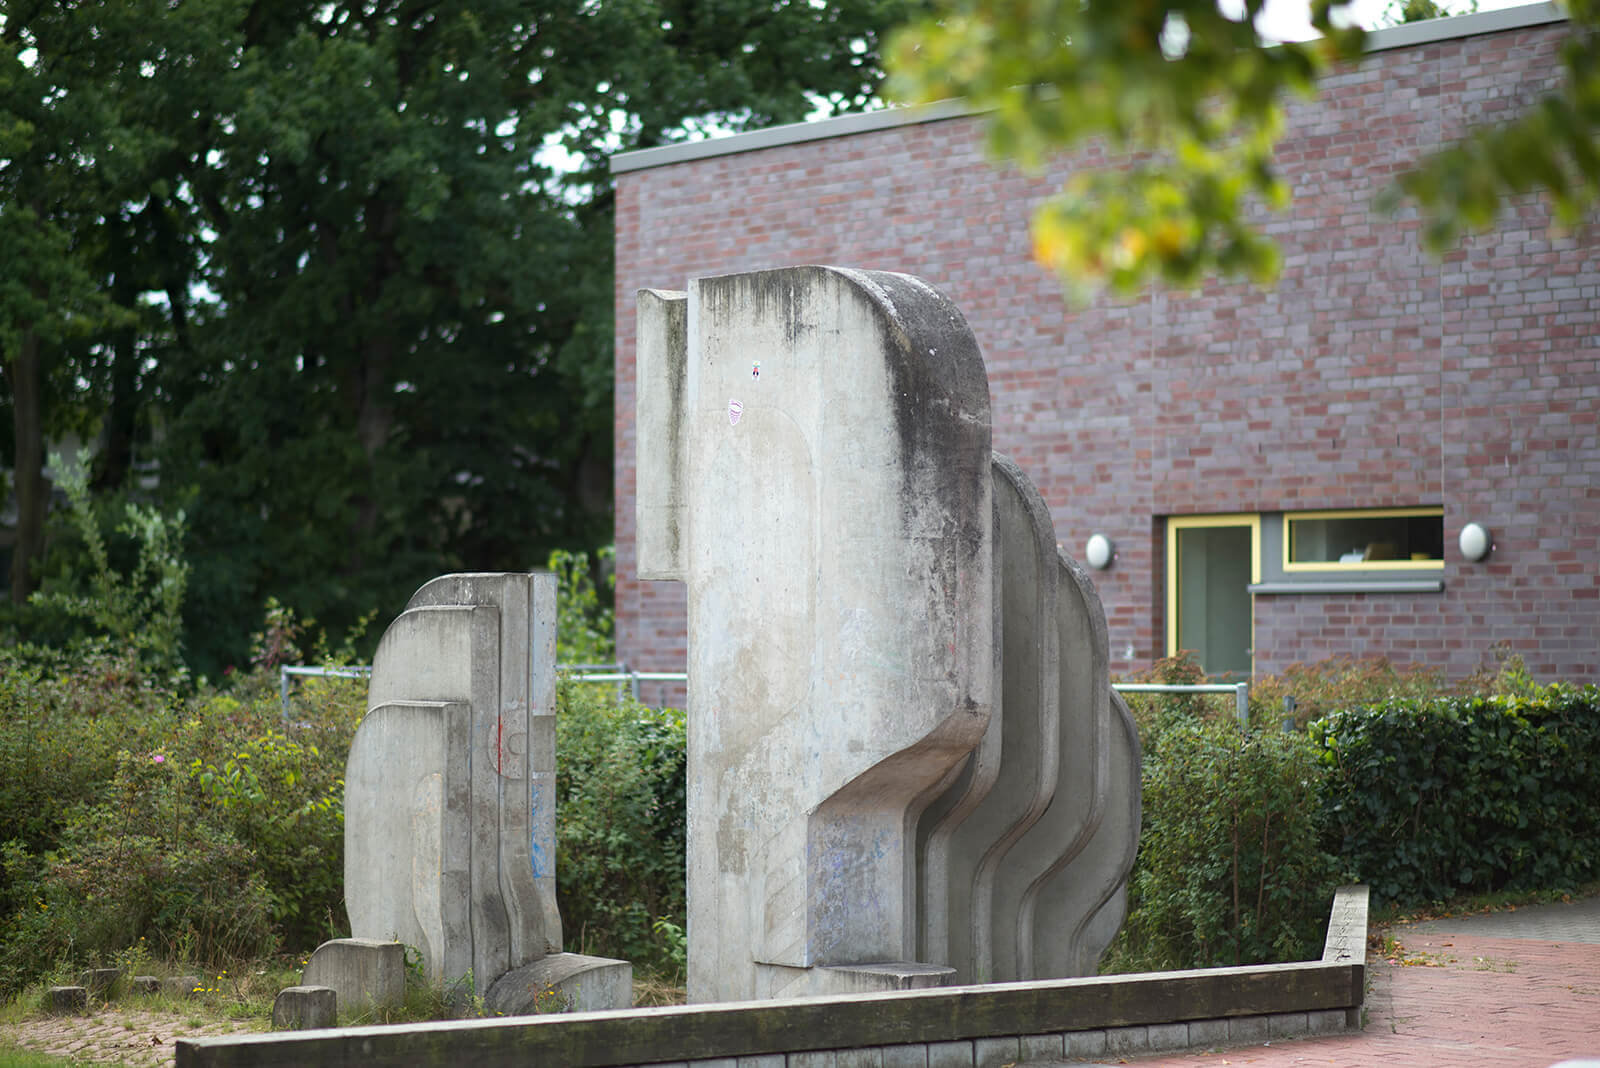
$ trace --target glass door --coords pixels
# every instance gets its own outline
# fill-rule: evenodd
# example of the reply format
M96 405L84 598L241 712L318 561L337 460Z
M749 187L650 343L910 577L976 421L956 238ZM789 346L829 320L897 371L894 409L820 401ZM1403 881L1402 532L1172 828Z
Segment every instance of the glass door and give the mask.
M1259 516L1253 515L1170 517L1167 526L1167 655L1191 649L1209 677L1247 678L1251 676L1253 645L1253 600L1248 587L1260 579L1259 550Z

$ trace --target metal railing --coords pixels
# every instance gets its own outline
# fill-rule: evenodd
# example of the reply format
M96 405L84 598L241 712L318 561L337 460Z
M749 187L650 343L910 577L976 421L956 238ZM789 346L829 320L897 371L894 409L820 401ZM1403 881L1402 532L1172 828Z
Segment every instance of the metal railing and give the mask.
M326 677L359 678L369 677L373 671L371 665L357 665L338 667L295 666L282 665L280 669L280 699L283 717L287 719L290 713L290 687L291 677Z
M645 672L629 670L624 663L597 663L593 664L557 664L557 670L565 674L573 681L589 683L610 683L620 685L626 683L633 698L638 700L640 682L687 682L687 674L683 672ZM280 699L285 719L290 715L291 679L298 677L320 677L361 678L370 677L372 669L371 665L353 665L340 667L280 666Z
M1126 693L1232 693L1235 697L1235 710L1241 726L1249 727L1249 682L1204 684L1143 684L1115 683L1111 686L1116 691Z
M638 701L640 682L687 682L687 672L647 672L628 669L625 663L600 663L596 664L558 664L556 668L574 682L618 685L627 684L632 698ZM1249 725L1249 682L1234 683L1200 684L1166 684L1112 683L1112 689L1124 693L1209 693L1234 695L1236 714L1242 726ZM280 669L280 693L285 717L289 715L290 678L294 676L319 677L369 677L373 668L366 665L333 668L285 666Z

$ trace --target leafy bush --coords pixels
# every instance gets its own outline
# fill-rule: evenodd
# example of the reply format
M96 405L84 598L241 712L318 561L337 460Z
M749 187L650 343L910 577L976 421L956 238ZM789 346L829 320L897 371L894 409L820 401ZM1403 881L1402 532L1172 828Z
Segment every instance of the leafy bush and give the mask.
M12 989L58 964L105 960L142 936L154 947L194 962L217 962L263 952L284 937L299 946L314 944L342 927L342 771L350 736L363 704L362 686L331 680L302 694L295 723L286 727L270 678L241 679L228 694L213 690L185 699L153 683L134 655L79 650L77 661L34 652L0 654L0 852L0 987Z
M123 516L112 533L125 539L136 559L126 575L115 567L101 516L90 496L86 471L80 458L69 462L53 454L58 484L68 497L67 524L81 548L81 557L57 548L53 555L59 568L65 561L66 573L48 578L43 589L33 595L34 606L47 613L53 609L91 625L97 633L111 639L119 650L136 652L149 668L171 673L179 683L187 673L182 658L182 611L190 568L180 552L186 519L181 509L171 517L130 500L123 502Z
M1293 717L1297 728L1335 711L1379 703L1394 698L1426 698L1449 692L1439 670L1423 666L1396 666L1384 657L1357 658L1340 656L1310 664L1293 664L1277 676L1260 676L1251 683L1250 714L1252 724L1270 729L1279 726L1285 717L1284 697L1292 697L1295 703Z
M680 710L653 710L604 686L561 681L557 723L558 779L558 896L567 948L628 959L660 972L682 971L681 927L685 912L685 720Z
M1143 782L1143 820L1138 858L1130 883L1130 914L1109 962L1115 970L1197 967L1303 959L1316 955L1337 875L1337 863L1320 848L1319 808L1315 802L1323 771L1313 747L1301 735L1245 731L1225 715L1212 721L1173 721L1146 753Z
M1446 900L1455 895L1505 890L1570 889L1600 873L1600 792L1593 787L1600 769L1600 688L1555 685L1523 697L1398 698L1371 708L1340 711L1312 725L1311 734L1331 775L1322 799L1337 851L1372 887L1376 899L1405 906Z

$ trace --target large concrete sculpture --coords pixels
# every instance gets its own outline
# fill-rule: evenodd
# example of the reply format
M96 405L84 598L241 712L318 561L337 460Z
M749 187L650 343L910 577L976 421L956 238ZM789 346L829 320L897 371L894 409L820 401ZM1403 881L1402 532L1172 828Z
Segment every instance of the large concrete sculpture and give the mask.
M927 284L905 275L809 267L696 280L687 294L644 290L639 296L638 516L640 577L685 580L689 594L689 992L698 1001L1079 973L1096 959L1120 921L1120 895L1137 837L1137 743L1108 688L1104 616L1085 575L1057 554L1047 509L1019 470L991 454L987 382L977 345L955 305Z
M519 1012L558 981L582 1008L620 1008L631 1004L631 970L625 963L563 954L555 893L555 576L548 574L464 574L441 577L423 586L385 633L375 658L366 714L353 741L346 772L345 871L346 902L354 938L398 940L419 950L427 978L453 991L480 993L499 1011Z

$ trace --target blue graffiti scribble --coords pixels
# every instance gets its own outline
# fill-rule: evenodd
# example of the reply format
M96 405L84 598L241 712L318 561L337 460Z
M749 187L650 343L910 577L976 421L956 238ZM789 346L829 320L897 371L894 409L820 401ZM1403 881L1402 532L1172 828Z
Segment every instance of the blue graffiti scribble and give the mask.
M542 784L536 781L530 784L530 853L533 877L540 878L553 876L553 868L547 847L540 834L540 821Z

